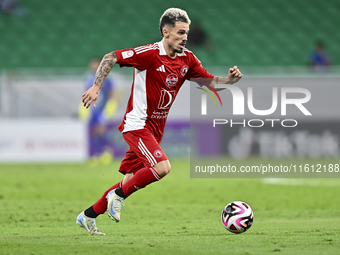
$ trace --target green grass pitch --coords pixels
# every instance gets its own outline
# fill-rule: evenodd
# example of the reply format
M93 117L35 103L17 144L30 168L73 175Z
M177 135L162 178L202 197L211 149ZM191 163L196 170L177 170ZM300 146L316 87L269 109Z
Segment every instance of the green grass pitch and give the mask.
M262 179L191 179L189 171L189 160L172 160L172 172L162 180L139 191L125 201L126 206L122 208L121 222L117 224L110 220L106 214L97 218L97 227L107 235L102 237L89 236L86 231L75 224L76 216L98 199L107 188L120 180L122 176L117 171L119 160L111 165L94 167L89 164L0 164L0 254L190 254L328 254L339 254L340 246L340 179L297 179L287 180L282 183L270 183ZM227 203L237 200L246 201L254 210L254 224L247 232L240 235L233 234L224 229L220 219L222 210Z

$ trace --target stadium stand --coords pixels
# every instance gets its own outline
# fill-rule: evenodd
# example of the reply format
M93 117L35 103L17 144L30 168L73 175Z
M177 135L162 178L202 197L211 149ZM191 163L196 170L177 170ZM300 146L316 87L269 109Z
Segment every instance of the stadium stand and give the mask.
M284 66L307 65L309 53L314 49L315 40L323 40L332 57L333 64L340 65L340 52L337 45L340 40L340 33L338 32L340 1L332 1L308 0L290 1L274 0L270 1L262 0L244 0L235 2L222 0L205 0L190 1L172 0L170 6L168 2L155 0L141 1L136 0L122 1L86 0L88 1L74 0L63 1L55 0L33 0L20 2L28 11L28 15L24 17L5 15L0 15L0 69L6 69L26 67L86 67L88 59L94 56L99 56L116 49L132 47L161 40L158 25L159 18L164 10L170 7L179 7L187 11L192 20L199 20L209 36L214 47L209 53L202 49L195 50L195 53L206 66L223 66L236 63L240 66Z

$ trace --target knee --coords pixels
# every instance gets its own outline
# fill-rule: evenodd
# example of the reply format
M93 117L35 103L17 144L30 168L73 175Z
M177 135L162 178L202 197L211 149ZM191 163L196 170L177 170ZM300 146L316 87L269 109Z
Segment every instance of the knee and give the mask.
M166 161L162 161L158 163L153 167L160 176L163 177L167 175L170 171L171 169L171 165L169 161L170 160L164 160Z
M122 182L123 185L130 179L133 177L133 173L129 173L125 174L123 179Z

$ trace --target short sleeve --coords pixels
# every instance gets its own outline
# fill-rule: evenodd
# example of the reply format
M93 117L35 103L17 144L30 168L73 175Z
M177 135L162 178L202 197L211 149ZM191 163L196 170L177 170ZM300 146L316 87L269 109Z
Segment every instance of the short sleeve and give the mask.
M134 67L140 70L144 70L147 69L151 62L153 58L153 53L152 51L140 52L132 48L128 48L130 49L124 49L115 51L119 65L121 67L125 66L130 67Z
M188 80L196 82L201 85L209 85L214 77L214 75L210 74L201 64L201 63L195 55L192 55L191 62L191 64L187 77Z

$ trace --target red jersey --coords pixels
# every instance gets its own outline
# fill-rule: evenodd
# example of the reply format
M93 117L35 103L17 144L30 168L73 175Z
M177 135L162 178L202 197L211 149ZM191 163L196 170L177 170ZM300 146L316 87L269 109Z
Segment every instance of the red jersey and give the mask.
M189 80L192 78L207 78L212 79L214 76L206 71L202 66L200 62L191 51L184 49L182 53L177 53L177 57L173 59L166 54L162 41L156 43L144 46L128 49L119 50L115 51L120 66L131 66L135 68L134 71L133 82L131 92L123 122L118 127L120 131L124 133L129 131L147 128L153 133L155 137L162 137L167 117L178 92L185 80Z

